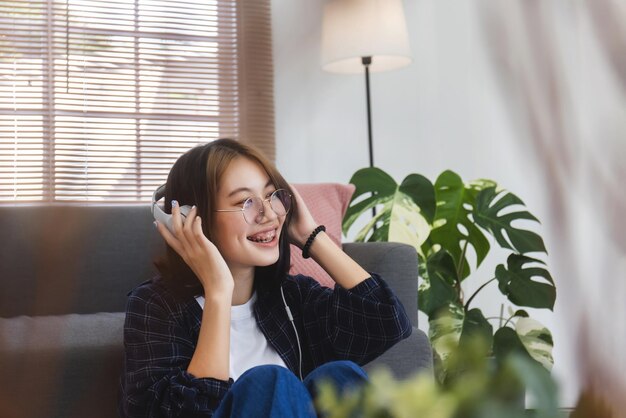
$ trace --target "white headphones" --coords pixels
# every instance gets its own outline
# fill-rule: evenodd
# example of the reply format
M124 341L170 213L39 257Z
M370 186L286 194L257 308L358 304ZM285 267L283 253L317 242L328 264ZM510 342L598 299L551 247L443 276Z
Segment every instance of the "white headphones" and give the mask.
M173 233L172 215L165 212L162 206L157 203L160 200L165 197L165 183L157 188L153 194L152 200L151 211L154 218L158 222L163 224ZM185 205L180 207L180 212L183 223L184 220L191 210L191 206Z

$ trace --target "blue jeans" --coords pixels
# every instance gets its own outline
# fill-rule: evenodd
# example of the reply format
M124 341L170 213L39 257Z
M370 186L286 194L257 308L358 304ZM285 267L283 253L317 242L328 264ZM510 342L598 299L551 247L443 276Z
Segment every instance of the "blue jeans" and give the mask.
M322 381L331 381L340 392L350 387L359 386L367 382L367 375L359 366L350 361L333 361L325 364L314 370L301 382L290 370L283 367L272 365L258 366L248 370L235 382L223 399L213 417L263 417L282 418L317 417L312 400L316 397L316 386Z

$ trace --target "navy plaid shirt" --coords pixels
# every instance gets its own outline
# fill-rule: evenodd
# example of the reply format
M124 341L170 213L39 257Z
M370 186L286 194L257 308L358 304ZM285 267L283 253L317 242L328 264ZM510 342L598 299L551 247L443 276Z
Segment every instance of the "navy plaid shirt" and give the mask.
M120 414L124 417L210 417L233 382L210 378L197 378L186 371L195 350L201 324L202 310L194 298L183 301L174 297L160 280L152 280L139 286L129 295L124 331L125 359L121 385ZM303 376L324 363L334 360L351 360L362 366L377 357L396 343L410 335L413 328L401 303L382 279L374 275L348 291L337 284L334 290L323 287L313 279L303 276L289 276L282 284L286 300L292 312L301 343ZM277 351L291 371L298 375L299 363L296 336L288 318L279 289L258 297L254 310L258 325L271 346Z

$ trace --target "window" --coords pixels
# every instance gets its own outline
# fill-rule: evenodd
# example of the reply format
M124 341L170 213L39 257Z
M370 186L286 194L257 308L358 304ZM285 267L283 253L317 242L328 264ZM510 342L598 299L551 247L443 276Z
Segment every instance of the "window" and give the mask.
M155 187L164 182L171 165L180 154L195 145L221 137L247 138L247 130L259 133L259 124L265 126L265 132L257 135L269 156L273 157L273 131L271 86L271 42L264 44L270 51L258 51L249 43L269 32L269 8L267 1L207 0L3 0L0 4L0 202L29 202L90 201L101 203L148 201ZM257 53L266 53L265 64L270 76L260 80L245 73L250 61L258 60ZM264 120L256 126L242 119L255 113L255 107ZM266 19L259 27L259 14Z

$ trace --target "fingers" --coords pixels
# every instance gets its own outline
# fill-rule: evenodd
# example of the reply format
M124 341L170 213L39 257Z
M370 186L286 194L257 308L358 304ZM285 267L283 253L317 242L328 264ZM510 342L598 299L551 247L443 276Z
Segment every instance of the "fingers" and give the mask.
M310 212L306 204L299 193L298 192L292 185L291 187L294 196L297 203L298 213L296 213L297 218L298 217L311 217Z
M291 187L292 191L297 203L297 211L294 215L294 219L290 226L290 233L293 243L301 247L317 224L306 204L297 190L292 185Z
M171 223L174 235L178 235L180 230L182 229L183 224L182 219L180 215L180 208L178 203L176 200L172 200L171 205L171 211L172 219Z
M172 217L171 221L172 231L168 230L166 226L157 222L157 229L166 242L171 247L186 261L190 256L193 257L197 250L199 244L202 244L202 238L206 239L202 231L200 217L197 216L197 207L194 205L185 218L181 214L180 207L176 201L172 201Z
M197 207L193 206L187 218L184 223L183 230L186 245L188 245L190 250L200 248L204 249L208 241L202 229L202 223L201 219L197 214Z
M194 205L184 220L182 218L179 213L178 215L181 226L180 230L178 232L177 237L181 243L186 254L193 256L197 247L196 241L193 230L193 225L198 218L197 215L197 207Z
M193 238L192 226L196 218L197 212L197 207L194 205L184 220L182 224L182 231L184 236L187 241L191 241ZM179 216L182 222L182 217Z
M298 205L304 204L302 198L297 190L293 185L289 184L289 185Z
M206 248L208 243L210 242L204 234L202 227L202 219L198 216L196 216L191 227L192 229L193 238L197 245Z
M167 244L175 250L180 255L182 251L182 247L177 239L163 223L155 221L155 224L159 233L163 237Z

